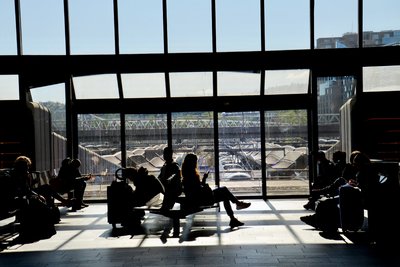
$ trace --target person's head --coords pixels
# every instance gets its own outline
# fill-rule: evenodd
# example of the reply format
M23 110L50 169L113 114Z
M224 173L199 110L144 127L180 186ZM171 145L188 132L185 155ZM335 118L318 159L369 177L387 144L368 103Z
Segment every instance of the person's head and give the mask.
M354 157L353 161L353 165L358 168L359 168L366 165L370 163L370 161L369 157L365 154L360 152L361 153L356 154Z
M135 178L137 177L137 173L138 173L137 169L133 167L128 167L124 169L123 170L122 174L124 178L128 179L134 182Z
M81 165L81 161L78 159L73 159L72 161L71 159L70 166L74 168L79 168Z
M318 162L322 162L320 161L326 160L326 157L324 152L322 151L316 151L312 153L314 155L315 159Z
M346 161L346 152L340 151L336 151L335 153L334 151L332 158L333 162L338 163L345 163Z
M71 159L68 157L64 159L63 159L61 163L62 168L63 167L67 167L71 162Z
M353 151L350 155L350 159L349 157L350 164L354 164L354 160L357 155L360 154L361 154L361 152L357 150Z
M25 174L29 173L30 168L32 164L32 163L29 157L25 156L18 156L14 162L14 169L17 173L21 174Z
M163 157L166 162L172 162L173 160L173 151L171 147L165 147L163 151Z
M195 154L191 153L190 153L186 155L182 164L182 175L185 180L185 175L191 177L191 173L192 175L194 173L198 175L198 171L197 166L198 158Z

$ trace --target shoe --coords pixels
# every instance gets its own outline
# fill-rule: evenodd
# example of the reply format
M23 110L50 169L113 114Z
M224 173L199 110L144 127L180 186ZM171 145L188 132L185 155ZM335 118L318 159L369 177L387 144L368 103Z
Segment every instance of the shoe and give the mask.
M309 210L315 210L315 202L313 202L309 201L309 202L304 205L303 204L304 209Z
M250 202L245 202L241 201L236 204L236 209L239 210L248 208L251 204Z
M239 221L238 219L234 218L232 219L231 220L229 224L230 228L232 229L236 227L243 226L244 224L244 223Z
M81 202L81 206L84 207L88 207L89 205L83 202Z
M313 228L317 228L316 220L314 215L307 215L309 216L304 216L300 217L300 220L305 223L309 225L315 227Z

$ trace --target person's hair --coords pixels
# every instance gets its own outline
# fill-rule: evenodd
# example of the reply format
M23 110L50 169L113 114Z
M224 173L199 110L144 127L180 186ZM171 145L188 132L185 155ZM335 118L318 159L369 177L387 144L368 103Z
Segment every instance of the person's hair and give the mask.
M198 159L196 155L192 153L188 153L190 154L187 154L182 164L181 172L183 179L193 176L194 173L200 180L200 176L199 171L197 167L197 161Z
M76 168L80 167L81 165L81 161L78 159L72 159L70 163L71 165L72 166Z
M359 154L361 154L361 152L357 150L353 151L350 155L350 157L349 160L352 165L354 162L355 157Z
M28 171L32 164L32 162L30 158L26 156L18 156L14 162L14 169L18 171Z
M361 153L356 154L353 160L353 164L363 165L371 163L370 162L370 161L369 157L365 154L360 152Z
M132 167L128 167L122 170L124 171L122 173L123 177L128 179L133 180L136 176L138 172L138 170L136 168Z

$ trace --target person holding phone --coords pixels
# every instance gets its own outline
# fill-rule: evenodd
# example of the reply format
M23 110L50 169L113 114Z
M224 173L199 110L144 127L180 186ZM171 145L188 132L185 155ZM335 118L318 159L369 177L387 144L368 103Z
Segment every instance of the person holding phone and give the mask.
M185 195L189 203L200 206L205 205L209 205L211 201L214 203L223 202L225 210L230 218L229 226L232 228L244 225L244 223L239 221L238 219L234 217L234 213L230 203L236 204L236 209L239 210L247 208L252 204L248 202L241 201L235 196L231 192L228 188L224 186L213 189L210 189L206 181L208 177L209 172L205 173L202 179L200 177L200 173L198 169L198 156L192 153L186 154L186 156L182 164L182 181Z

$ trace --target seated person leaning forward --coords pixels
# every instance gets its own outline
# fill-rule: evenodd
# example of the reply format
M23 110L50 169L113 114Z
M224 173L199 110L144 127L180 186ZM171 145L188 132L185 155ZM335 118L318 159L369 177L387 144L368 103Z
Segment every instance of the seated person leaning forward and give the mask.
M252 203L240 201L225 187L219 187L212 190L208 190L208 185L206 181L208 173L204 174L202 179L200 179L200 175L197 163L199 158L194 154L191 153L187 154L182 165L182 170L183 184L186 201L189 203L200 206L209 205L213 203L223 202L225 210L230 218L229 226L232 228L244 225L244 223L235 218L230 202L235 203L237 210L248 208ZM211 194L207 193L211 191Z

